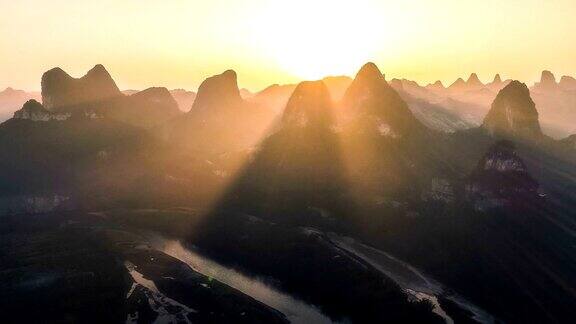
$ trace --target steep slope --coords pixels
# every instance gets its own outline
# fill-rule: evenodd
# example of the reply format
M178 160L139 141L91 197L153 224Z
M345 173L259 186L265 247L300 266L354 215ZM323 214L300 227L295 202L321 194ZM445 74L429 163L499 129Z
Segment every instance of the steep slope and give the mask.
M44 108L40 103L33 99L31 99L25 103L21 109L15 112L13 118L18 119L26 119L34 121L64 120L70 117L70 115L66 113L53 113Z
M446 89L443 84L440 80L439 80L435 82L427 85L426 88L430 90L437 91L442 91Z
M153 140L142 130L116 121L100 119L96 120L71 118L64 121L53 120L38 122L30 120L13 118L0 125L0 151L9 152L0 161L0 195L4 198L31 198L53 199L64 197L75 204L97 204L125 198L135 194L138 180L156 173L149 167L150 153L156 149ZM135 195L146 196L141 192Z
M543 72L542 70L540 81L536 83L535 84L532 88L533 91L539 93L537 92L542 92L555 91L559 90L558 84L554 75L552 72L545 70Z
M482 127L488 131L492 135L517 137L527 139L539 139L542 135L538 119L538 114L535 105L530 96L530 93L526 85L518 81L512 81L499 92L484 120Z
M398 91L402 98L408 105L415 117L427 127L434 130L450 133L460 130L471 128L477 125L468 118L468 120L461 114L455 112L441 104L433 103L424 99L418 98L404 91Z
M462 91L466 90L466 80L465 82L462 78L458 78L457 80L450 85L447 89L450 91Z
M184 89L173 89L175 90L170 90L170 93L174 99L177 103L180 110L184 112L188 112L191 108L193 104L196 97L196 93L192 91L188 91Z
M423 130L423 126L414 116L406 104L394 89L390 87L376 65L372 63L366 63L359 71L354 80L346 91L340 104L339 119L340 125L348 131L359 133L378 133L383 136L398 137L409 136Z
M484 87L484 85L479 79L476 73L472 73L469 77L466 83L467 90L476 90L480 89Z
M195 101L189 113L189 114L193 115L208 114L212 113L217 109L221 111L235 108L243 103L237 83L237 78L236 73L232 70L227 70L221 74L210 77L203 81L199 88Z
M572 78L564 75L558 84L553 74L547 70L542 73L541 81L537 83L530 89L532 97L538 108L540 115L540 122L547 135L560 139L576 131L576 127L573 122L576 118L576 111L574 108L576 105L576 81Z
M297 213L310 208L336 208L339 203L336 198L343 189L341 178L342 172L337 138L332 130L334 123L334 108L327 88L322 81L306 81L299 84L290 98L275 133L264 140L251 162L232 189L225 204L239 204L252 212L266 212L266 216L281 220L283 215L287 217L284 221L293 220L295 216L303 217Z
M69 110L79 105L101 101L122 95L109 73L102 65L98 64L91 69L82 77L77 79L73 78L61 69L57 68L52 69L44 73L41 80L42 94L42 102L46 109L53 111Z
M171 119L180 113L177 103L166 88L150 88L139 92L129 91L130 95L126 95L119 91L113 79L102 65L97 65L84 76L78 79L73 78L58 67L44 73L42 77L42 90L43 106L48 110L55 113L70 114L75 117L102 118L120 121L135 126L147 128L158 126Z
M262 138L270 126L274 117L273 111L244 100L240 95L237 83L237 77L235 71L229 70L220 74L207 78L200 86L193 105L189 112L181 116L163 127L160 131L163 137L180 145L184 148L209 154L220 154L249 149L256 145Z
M504 87L512 81L510 80L502 80L500 76L500 74L496 74L492 82L487 84L486 87L492 91L496 92L497 93L498 92Z
M285 107L287 102L297 85L295 84L283 84L285 85L273 84L275 85L270 85L247 100L268 109L271 109L276 112L281 112ZM330 76L322 79L328 90L333 101L337 102L341 99L352 80L350 77L344 76Z
M346 167L346 174L356 193L357 199L374 199L379 196L392 194L393 195L405 190L414 190L423 179L415 180L416 165L420 164L427 152L422 145L423 139L432 140L434 136L414 115L396 90L389 86L379 69L372 63L368 63L361 68L345 94L338 111L339 123L338 129L340 142Z
M104 100L81 104L74 106L66 112L62 112L75 117L97 119L105 119L117 121L134 126L145 128L152 128L161 125L182 113L179 109L177 103L166 88L154 87L140 91L128 96L124 95Z
M128 96L122 96L106 101L102 104L90 105L86 105L85 108L92 111L98 116L124 122L128 124L145 128L155 127L163 124L167 121L181 114L178 104L167 89L162 87L152 87Z
M513 143L508 141L499 141L491 147L479 163L473 174L469 177L466 187L466 197L474 203L476 208L482 210L495 207L508 206L516 208L520 208L527 200L532 201L539 198L538 193L539 185L530 175L525 164L517 154Z

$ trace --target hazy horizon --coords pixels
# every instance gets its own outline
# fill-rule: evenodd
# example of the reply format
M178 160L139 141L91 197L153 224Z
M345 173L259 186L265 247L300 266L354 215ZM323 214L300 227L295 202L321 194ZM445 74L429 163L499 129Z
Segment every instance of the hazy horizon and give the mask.
M576 65L575 0L102 0L0 0L0 323L205 323L296 324L377 323L420 324L573 323L576 304Z
M576 48L576 34L563 32L572 29L571 13L576 11L576 3L568 0L542 1L468 1L464 3L454 0L433 1L415 0L393 3L364 0L355 2L299 1L288 3L260 0L229 3L219 0L210 2L174 0L168 1L91 1L73 2L62 0L43 2L28 0L13 2L0 0L1 20L0 46L5 50L0 53L0 89L10 87L29 90L39 90L41 73L57 65L75 77L81 76L95 64L100 63L107 68L122 89L142 89L152 86L194 89L207 77L229 69L237 70L240 86L255 91L260 90L273 83L293 83L306 79L316 79L329 75L352 75L366 61L378 63L388 78L405 78L424 84L440 80L446 85L475 72L483 82L488 82L499 72L503 78L519 79L530 84L538 79L542 70L550 70L559 78L563 75L576 75L576 61L572 58Z

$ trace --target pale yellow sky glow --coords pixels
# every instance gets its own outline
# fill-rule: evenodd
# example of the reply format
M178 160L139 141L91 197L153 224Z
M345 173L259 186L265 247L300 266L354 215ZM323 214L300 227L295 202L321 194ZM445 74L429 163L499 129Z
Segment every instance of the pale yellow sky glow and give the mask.
M41 72L58 65L74 76L80 76L96 63L104 64L122 89L140 89L152 86L195 89L204 78L230 68L238 71L240 86L258 90L272 83L286 83L319 78L325 75L352 74L368 59L378 64L388 78L401 77L412 79L424 84L439 79L448 84L475 71L484 82L490 80L497 71L504 77L533 82L542 69L549 69L557 75L576 75L576 0L404 0L400 1L372 0L341 1L307 0L278 1L268 0L95 0L0 0L0 89L9 86L32 90L39 89Z

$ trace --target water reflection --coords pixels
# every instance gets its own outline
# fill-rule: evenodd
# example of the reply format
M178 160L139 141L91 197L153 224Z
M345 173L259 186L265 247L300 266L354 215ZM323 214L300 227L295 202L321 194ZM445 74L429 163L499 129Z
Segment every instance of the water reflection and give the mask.
M234 270L221 265L198 254L192 250L186 248L179 241L166 239L160 237L156 237L151 240L152 247L161 251L184 262L196 271L230 286L275 309L283 313L291 323L333 323L333 321L323 314L316 307L307 304L275 289L259 280L248 277Z

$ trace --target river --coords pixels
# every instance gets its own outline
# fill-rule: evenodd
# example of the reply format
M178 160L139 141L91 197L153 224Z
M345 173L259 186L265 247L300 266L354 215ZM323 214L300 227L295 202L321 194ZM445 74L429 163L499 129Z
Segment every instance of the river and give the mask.
M333 323L333 321L325 315L316 307L299 300L276 289L258 279L249 277L200 255L192 250L183 246L180 241L163 238L155 235L150 241L152 247L180 260L188 265L196 271L236 289L249 296L283 313L291 323L303 324L306 323Z
M418 300L426 299L434 306L433 311L444 319L448 324L452 324L454 321L442 308L437 298L442 296L452 301L462 308L472 313L473 319L481 323L490 324L495 322L495 318L480 308L458 295L454 294L446 294L447 289L441 284L423 273L411 265L402 261L383 251L361 243L351 238L331 233L326 235L332 243L344 250L355 255L371 265L399 284L404 290Z

